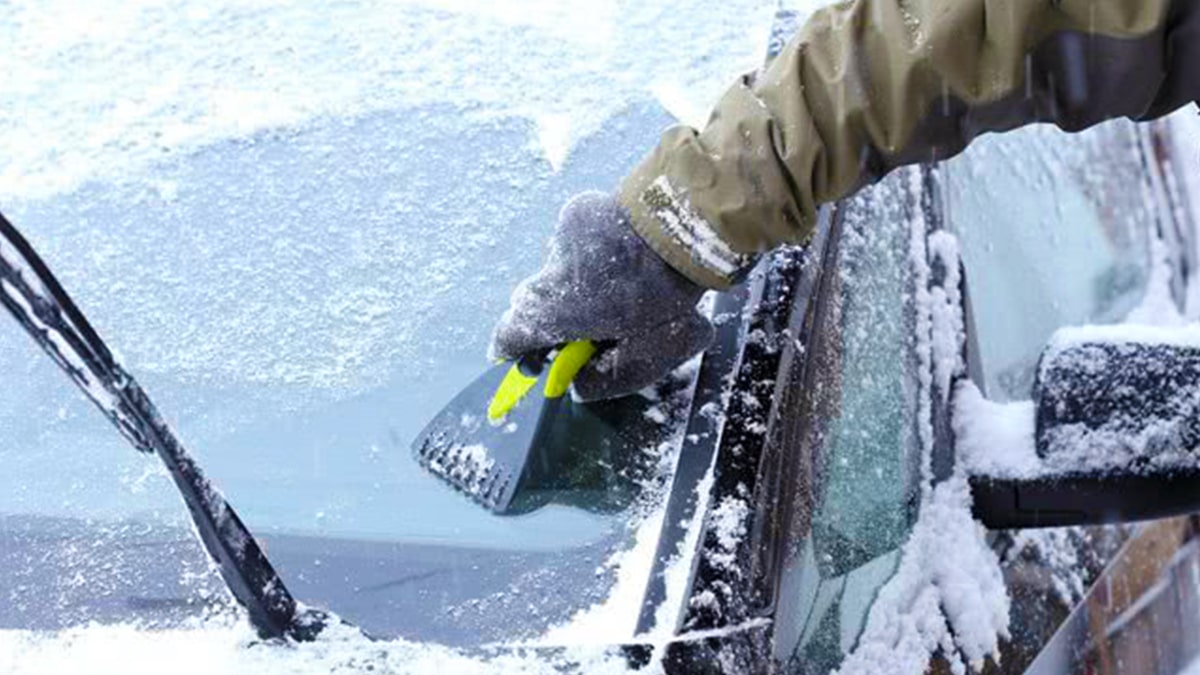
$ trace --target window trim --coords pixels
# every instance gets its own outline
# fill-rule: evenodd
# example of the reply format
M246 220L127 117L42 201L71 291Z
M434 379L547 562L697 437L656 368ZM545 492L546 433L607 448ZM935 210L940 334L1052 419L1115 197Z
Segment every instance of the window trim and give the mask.
M811 515L796 512L797 491L813 487L803 477L814 458L796 450L795 442L828 421L810 407L805 396L789 396L793 381L811 382L821 369L807 357L814 331L825 323L837 274L845 207L840 203L820 210L817 235L806 249L783 249L772 254L765 266L751 277L753 308L744 322L756 339L746 346L726 416L745 423L766 425L766 433L727 432L721 439L718 474L709 498L710 508L729 496L749 499L751 506L745 535L734 552L734 569L712 564L713 553L728 556L707 523L686 598L706 593L726 596L716 609L706 603L686 606L678 634L741 625L775 616L786 549L795 543L796 518L811 519ZM684 672L707 672L715 662L735 663L748 672L769 672L778 667L774 650L775 627L773 622L761 629L738 631L712 641L686 640L670 645L665 663ZM921 208L928 227L924 238L941 229L940 212L935 207L933 169L922 165L918 193L909 195L913 202L908 208ZM769 387L757 386L766 375L772 379ZM944 430L950 431L946 404ZM914 329L910 317L904 325Z

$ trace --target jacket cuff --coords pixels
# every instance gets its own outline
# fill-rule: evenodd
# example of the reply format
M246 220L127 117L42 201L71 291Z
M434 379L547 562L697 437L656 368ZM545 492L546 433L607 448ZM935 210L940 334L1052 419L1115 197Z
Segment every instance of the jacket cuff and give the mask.
M755 256L736 252L721 237L712 223L692 207L685 191L678 189L666 175L653 170L646 162L625 179L619 191L619 200L630 213L632 228L649 246L673 268L698 285L715 290L725 290L742 278L755 262Z

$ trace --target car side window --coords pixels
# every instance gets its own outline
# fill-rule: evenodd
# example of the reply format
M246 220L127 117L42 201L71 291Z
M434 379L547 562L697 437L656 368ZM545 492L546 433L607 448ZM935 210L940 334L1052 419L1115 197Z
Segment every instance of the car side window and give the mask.
M825 257L826 276L813 311L811 336L805 347L807 364L803 378L793 385L805 389L804 402L788 414L806 428L799 446L787 451L812 460L811 495L804 490L791 515L791 530L799 535L782 565L776 626L776 658L790 665L787 672L824 672L836 667L855 643L875 594L891 575L915 517L919 452L912 404L917 395L914 372L909 216L917 204L909 172L897 173L840 205L830 246L837 246L836 253Z
M909 233L906 227L880 227L880 223L905 223L904 184L899 178L844 205L837 270L828 300L836 318L829 325L829 375L814 385L834 389L838 400L823 440L813 534L819 561L826 560L831 576L837 576L901 544L907 536L915 466L907 450L908 417L905 404L911 328L906 324L906 289L911 282L907 262Z
M1080 134L1067 134L1049 126L1028 127L1012 133L982 138L966 153L943 164L941 187L947 228L958 236L968 279L984 381L979 383L993 400L1011 400L1028 398L1037 359L1050 334L1062 325L1115 322L1124 318L1143 298L1149 276L1151 238L1155 230L1155 200L1148 198L1138 128L1126 121L1114 121Z

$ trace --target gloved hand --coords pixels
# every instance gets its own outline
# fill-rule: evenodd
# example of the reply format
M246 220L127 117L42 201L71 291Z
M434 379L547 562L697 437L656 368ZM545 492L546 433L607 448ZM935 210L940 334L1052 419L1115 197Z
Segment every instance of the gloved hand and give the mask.
M705 289L675 271L632 230L628 214L613 195L587 191L572 198L564 207L543 268L514 289L510 306L495 328L489 355L494 359L516 360L520 356L575 340L590 339L602 349L574 379L575 395L582 400L597 400L630 394L651 385L709 345L715 332L710 322L695 309Z

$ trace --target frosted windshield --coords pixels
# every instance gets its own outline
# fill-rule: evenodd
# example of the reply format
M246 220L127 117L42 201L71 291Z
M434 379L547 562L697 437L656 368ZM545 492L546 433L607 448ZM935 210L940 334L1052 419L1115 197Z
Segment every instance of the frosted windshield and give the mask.
M37 9L0 9L21 15L0 33L13 46L0 59L14 75L19 108L40 113L0 118L0 198L6 213L29 238L257 535L299 596L318 604L379 588L389 599L361 603L411 617L411 625L388 625L407 636L462 642L509 637L505 630L564 621L574 609L602 599L609 577L594 570L628 541L630 515L554 505L518 518L497 519L421 471L408 446L428 418L482 370L489 331L515 283L536 268L561 202L576 190L611 188L677 119L699 125L723 87L760 60L775 3L553 6L538 2L490 3L413 0L382 6L348 3L319 9L280 0L250 9L234 2L185 11L108 2L84 9L67 26ZM55 372L14 327L6 324L0 346L0 460L13 470L0 473L0 512L74 519L173 521L182 508L159 471L129 450L99 416ZM507 590L520 572L544 567L567 570L540 588L558 593L541 616L479 629L466 618L427 615ZM413 562L407 572L364 581L377 558ZM129 475L121 490L91 479L97 465L111 464ZM354 543L314 555L314 539ZM446 576L447 558L462 563Z

